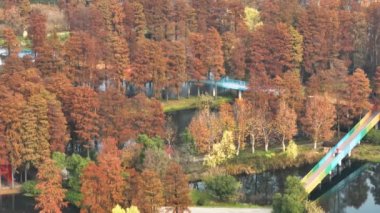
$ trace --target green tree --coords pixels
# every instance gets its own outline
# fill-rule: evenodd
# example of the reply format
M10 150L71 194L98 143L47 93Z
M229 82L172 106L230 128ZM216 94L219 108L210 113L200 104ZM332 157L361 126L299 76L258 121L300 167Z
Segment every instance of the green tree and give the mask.
M66 200L67 200L71 203L79 207L83 197L82 196L81 191L80 193L81 183L80 178L83 172L83 169L87 167L87 166L90 162L90 160L81 156L77 154L73 154L73 155L67 157L65 161L66 167L67 170L69 175L68 179L66 183L68 190L66 193Z
M288 176L286 180L285 186L285 190L283 195L276 193L273 199L273 213L304 213L305 211L305 203L307 199L307 194L302 184L301 183L299 178L292 176Z
M223 201L227 201L233 199L236 195L241 186L241 185L233 176L227 175L222 175L218 176L212 177L205 181L206 187L206 188L210 193L211 194L219 200Z
M138 135L137 142L143 144L144 148L146 149L150 148L151 149L162 150L164 145L164 141L161 138L157 137L149 137L149 136L145 134Z
M303 36L292 26L289 27L289 32L291 36L292 50L292 55L293 63L295 68L299 69L303 60L303 51L304 53L303 44Z

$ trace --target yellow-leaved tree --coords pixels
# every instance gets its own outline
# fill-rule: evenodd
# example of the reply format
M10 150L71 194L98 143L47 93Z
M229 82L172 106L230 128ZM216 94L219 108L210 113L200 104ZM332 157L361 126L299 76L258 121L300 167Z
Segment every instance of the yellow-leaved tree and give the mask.
M211 167L215 167L220 164L231 158L235 155L236 151L236 148L234 144L234 140L233 133L230 131L226 131L223 133L223 137L220 143L214 144L211 151L208 155L205 156L205 159L204 164Z

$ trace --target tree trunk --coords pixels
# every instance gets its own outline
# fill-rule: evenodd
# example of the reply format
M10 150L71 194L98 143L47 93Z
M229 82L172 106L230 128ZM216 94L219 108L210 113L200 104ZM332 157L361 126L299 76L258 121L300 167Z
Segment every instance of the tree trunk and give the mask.
M284 152L286 151L285 141L285 137L283 135L282 140L283 153Z
M251 142L252 149L252 153L256 152L255 151L255 138L254 134L250 134Z
M317 147L317 140L315 140L314 143L314 148L316 151Z
M198 98L200 95L200 88L201 87L197 86L197 92Z
M166 101L168 101L169 97L169 93L168 89L165 89L165 93Z
M190 84L188 81L187 90L187 97L189 98L190 97L191 89Z
M238 136L238 140L237 141L238 143L236 155L239 155L240 151L240 148L241 144L240 146L241 140L240 133Z
M90 159L90 148L88 146L87 151L87 158Z
M11 170L12 176L11 180L12 178L11 182L12 182L11 186L13 189L15 184L14 183L14 173L15 173L13 165L11 165L12 167L12 172Z
M265 147L265 151L268 152L269 142L268 136L267 134L266 136L264 132L264 138Z
M29 162L28 162L25 167L24 172L24 176L25 174L24 178L26 178L24 180L26 183L27 179L27 173L29 165Z
M337 130L338 132L337 135L339 139L341 137L340 133L341 135L340 126L340 122L338 117L337 122Z

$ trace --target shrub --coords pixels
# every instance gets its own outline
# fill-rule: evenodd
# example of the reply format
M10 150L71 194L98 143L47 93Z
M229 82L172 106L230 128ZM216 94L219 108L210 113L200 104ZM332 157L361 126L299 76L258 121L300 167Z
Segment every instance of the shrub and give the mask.
M367 142L375 144L380 144L380 130L372 129L367 135L364 140Z
M37 182L35 181L26 181L26 182L22 184L22 186L21 190L24 195L29 196L35 197L35 196L39 195L40 191L36 189L36 186Z
M153 137L151 138L148 136L144 134L138 135L137 142L144 145L144 148L148 148L162 150L164 146L164 142L161 138L157 137Z
M203 206L207 204L211 199L209 194L205 191L201 191L194 189L191 192L191 196L192 202L193 204L199 206Z
M81 202L83 198L82 194L80 192L72 190L67 190L65 196L65 200L66 200L70 203L78 207L80 207Z
M273 199L273 213L304 213L305 211L305 203L307 198L307 194L298 177L290 176L286 179L285 187L285 191L283 195L276 193Z
M240 189L241 185L233 176L227 175L219 175L221 176L217 176L207 179L205 182L207 191L209 191L211 195L221 201L227 201L232 200L236 196L239 189Z
M288 148L287 146L286 152L287 156L292 159L296 159L296 158L298 155L298 147L296 143L292 140L290 140L289 143Z
M183 144L184 145L182 145L186 152L193 155L197 154L196 144L195 143L194 139L191 134L188 128L186 128L184 132L181 135L181 140Z
M199 206L204 206L206 203L206 199L202 197L201 197L196 201L196 205Z
M205 159L204 164L210 167L215 167L234 157L236 152L236 149L234 143L233 144L234 139L233 135L231 131L226 131L223 133L223 137L221 141L222 142L213 145L212 150L209 154L205 156Z

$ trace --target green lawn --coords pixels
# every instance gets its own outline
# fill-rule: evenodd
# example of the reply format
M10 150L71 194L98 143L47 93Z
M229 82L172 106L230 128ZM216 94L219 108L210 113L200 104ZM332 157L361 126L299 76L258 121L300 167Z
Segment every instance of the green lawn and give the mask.
M353 155L352 157L353 159L362 160L368 161L376 163L380 163L380 145L365 144L361 144L353 149Z
M194 109L198 108L201 101L201 97L192 97L188 98L185 98L177 100L161 101L165 113L170 112L180 111L181 110ZM233 97L217 97L217 98L213 100L212 107L217 107L223 103L225 103L233 101Z

